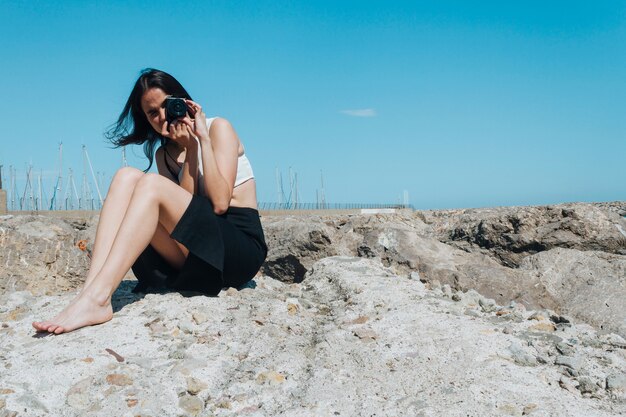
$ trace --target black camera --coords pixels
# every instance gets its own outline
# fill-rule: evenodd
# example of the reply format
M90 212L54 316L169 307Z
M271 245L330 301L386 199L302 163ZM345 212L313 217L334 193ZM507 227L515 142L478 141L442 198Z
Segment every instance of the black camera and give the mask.
M166 119L169 124L178 119L185 117L187 113L187 106L185 100L181 98L167 97L165 100L165 111Z

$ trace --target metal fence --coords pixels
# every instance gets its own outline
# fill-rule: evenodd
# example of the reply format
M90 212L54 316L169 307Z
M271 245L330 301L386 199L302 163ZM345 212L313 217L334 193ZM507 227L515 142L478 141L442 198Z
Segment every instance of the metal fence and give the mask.
M258 205L259 210L264 210L268 211L275 210L339 210L362 209L407 209L414 210L413 205L395 204L380 204L358 203L289 203L259 202Z

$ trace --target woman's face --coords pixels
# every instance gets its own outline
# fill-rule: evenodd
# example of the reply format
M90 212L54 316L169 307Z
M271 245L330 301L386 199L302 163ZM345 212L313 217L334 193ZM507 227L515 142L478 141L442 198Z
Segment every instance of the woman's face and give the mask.
M166 118L164 104L165 100L168 96L161 88L151 88L144 93L141 99L141 107L149 123L156 132L163 136L167 136L168 134L166 123Z

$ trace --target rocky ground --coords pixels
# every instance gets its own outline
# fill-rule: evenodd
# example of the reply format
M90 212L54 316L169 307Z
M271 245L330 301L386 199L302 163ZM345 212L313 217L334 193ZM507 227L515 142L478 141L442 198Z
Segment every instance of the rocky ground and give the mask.
M189 294L132 294L133 279L124 280L114 297L115 316L110 322L63 335L42 337L33 332L30 322L58 311L71 299L85 269L96 219L63 221L39 217L3 217L0 225L0 416L126 416L239 415L262 416L374 415L451 416L614 416L626 414L625 278L626 238L621 202L610 205L578 205L437 212L417 212L391 216L265 217L263 221L271 251L261 276L243 290L230 289L213 298Z

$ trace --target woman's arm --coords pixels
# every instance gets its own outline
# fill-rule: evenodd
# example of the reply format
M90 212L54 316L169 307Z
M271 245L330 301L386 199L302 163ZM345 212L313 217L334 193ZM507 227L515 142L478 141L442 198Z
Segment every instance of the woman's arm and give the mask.
M199 143L193 138L188 144L185 151L185 158L181 169L183 174L180 178L180 186L192 194L197 194L198 188L198 149Z
M200 144L202 152L202 161L204 173L204 187L214 207L214 211L218 214L224 213L229 207L233 192L236 176L238 157L238 138L233 128L227 120L218 118L212 122L209 135L204 135L199 137ZM204 117L203 111L200 117Z
M198 156L198 148L199 144L188 125L182 122L174 122L168 127L169 139L171 140L184 150L184 160L177 179L181 181L176 181L181 187L193 195L198 193L198 167L199 163ZM166 155L168 150L164 149Z
M167 162L165 159L165 153L162 146L156 150L155 156L158 173L163 176L178 184L178 179L170 172L166 166Z

